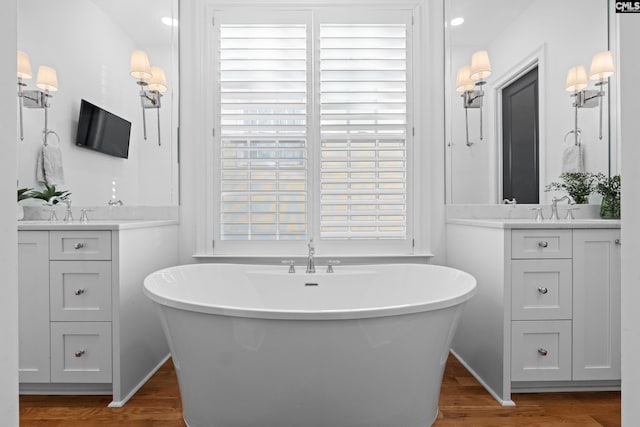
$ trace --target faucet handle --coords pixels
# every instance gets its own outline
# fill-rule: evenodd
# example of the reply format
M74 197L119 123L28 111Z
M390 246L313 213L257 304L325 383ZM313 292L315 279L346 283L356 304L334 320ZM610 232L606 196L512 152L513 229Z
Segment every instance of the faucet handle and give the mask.
M535 219L537 222L541 222L544 220L543 211L543 207L536 207L530 209L536 211L536 215Z
M291 259L289 260L282 260L281 263L287 265L289 265L289 268L288 273L290 273L292 274L296 272L295 269L295 260Z
M48 207L49 205L49 214L48 221L53 222L59 221L58 220L56 213L56 209L54 205L51 205L47 204Z
M578 210L580 208L568 206L567 211L565 219L568 220L573 220L575 219L573 211Z
M82 223L88 223L88 217L87 212L91 212L94 210L92 209L81 209L81 213L80 220L78 220Z
M334 272L333 267L334 265L338 265L342 262L339 260L328 260L327 263L327 268L326 273L332 273Z

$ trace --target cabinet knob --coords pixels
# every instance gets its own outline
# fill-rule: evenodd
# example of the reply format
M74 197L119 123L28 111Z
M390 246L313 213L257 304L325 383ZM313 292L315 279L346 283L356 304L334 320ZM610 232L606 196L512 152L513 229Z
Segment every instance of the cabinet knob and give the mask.
M86 353L84 349L80 350L75 352L75 357L79 358L83 356Z
M79 242L74 244L74 249L76 249L76 250L84 248L84 243Z
M74 292L75 295L78 296L79 296L85 293L85 290L83 289L76 289Z
M544 241L540 241L539 243L538 241L538 246L542 248L547 248L548 246L548 242Z
M539 293L543 294L547 294L548 293L548 289L545 287L538 287L538 289Z
M543 348L539 348L538 351L538 353L542 356L547 356L548 352L547 350Z
M616 238L618 239L614 239L616 240L614 241L616 245L621 245L621 240L620 238Z

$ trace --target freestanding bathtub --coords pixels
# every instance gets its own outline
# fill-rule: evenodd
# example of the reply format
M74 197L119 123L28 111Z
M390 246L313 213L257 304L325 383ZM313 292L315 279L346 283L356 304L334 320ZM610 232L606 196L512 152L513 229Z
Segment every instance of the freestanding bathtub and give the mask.
M189 427L427 427L435 421L443 372L450 344L463 303L475 294L476 280L467 273L441 266L406 264L335 267L335 273L304 273L288 274L287 267L232 264L197 264L167 268L151 274L144 281L144 293L159 305L160 316L170 347L180 386L185 421Z

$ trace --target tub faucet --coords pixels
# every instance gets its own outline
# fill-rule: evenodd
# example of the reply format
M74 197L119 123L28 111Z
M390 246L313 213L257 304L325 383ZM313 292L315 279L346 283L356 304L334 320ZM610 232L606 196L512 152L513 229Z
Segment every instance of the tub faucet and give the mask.
M559 220L559 218L557 210L557 203L564 200L567 200L570 205L571 205L575 204L575 200L569 195L566 195L560 198L556 198L555 195L552 199L551 210L551 215L550 219L553 220Z
M307 274L311 273L315 273L315 263L314 259L315 251L313 243L313 239L310 239L309 243L308 244L308 257L306 271Z

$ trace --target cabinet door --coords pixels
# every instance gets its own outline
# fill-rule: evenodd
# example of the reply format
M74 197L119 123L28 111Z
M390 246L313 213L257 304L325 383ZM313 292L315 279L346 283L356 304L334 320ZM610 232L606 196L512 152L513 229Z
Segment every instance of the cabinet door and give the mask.
M19 321L19 382L48 383L50 379L49 300L49 244L47 231L19 231L18 236L18 277L19 295L18 299Z
M583 230L574 230L573 237L574 258L573 271L573 380L617 380L621 378L620 368L621 362L621 325L620 310L621 304L620 281L620 232L616 229L588 229Z

